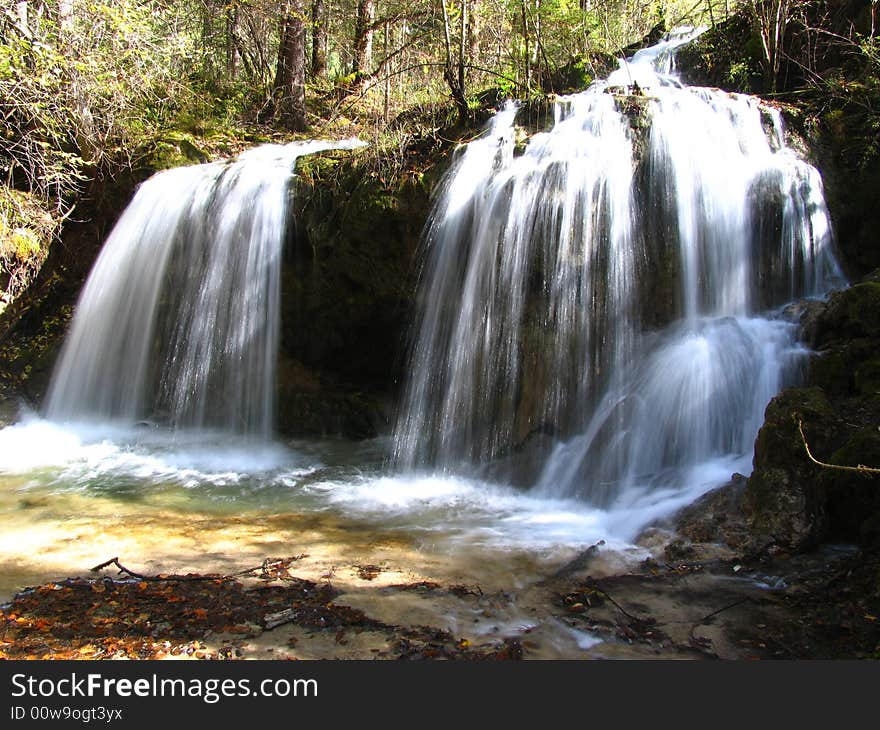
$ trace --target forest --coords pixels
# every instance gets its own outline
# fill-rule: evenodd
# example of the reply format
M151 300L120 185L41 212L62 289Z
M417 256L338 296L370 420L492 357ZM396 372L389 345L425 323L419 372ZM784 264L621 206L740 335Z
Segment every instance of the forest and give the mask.
M880 389L880 1L862 0L0 0L0 568L0 658L608 658L842 659L880 657ZM474 628L443 621L474 614Z

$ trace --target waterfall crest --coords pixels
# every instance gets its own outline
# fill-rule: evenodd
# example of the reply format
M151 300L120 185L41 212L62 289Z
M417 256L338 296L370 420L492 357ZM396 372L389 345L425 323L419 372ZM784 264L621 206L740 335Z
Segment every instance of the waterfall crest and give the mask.
M87 280L50 386L46 408L47 416L54 421L136 421L147 417L176 427L209 428L266 438L271 434L279 322L280 259L286 229L291 181L297 157L325 150L358 146L358 141L315 141L257 147L228 162L178 168L158 173L143 184L112 231Z
M682 483L690 469L717 458L747 459L768 401L795 372L799 357L794 326L769 313L795 298L821 295L844 281L833 254L831 228L818 172L786 146L780 113L751 97L684 85L674 72L674 50L700 32L688 29L622 62L618 71L581 93L557 99L552 129L532 136L520 155L516 150L516 105L510 102L495 115L483 136L461 149L438 197L425 240L427 253L407 387L394 438L394 458L400 468L488 473L535 486L547 496L577 496L605 506L632 490Z

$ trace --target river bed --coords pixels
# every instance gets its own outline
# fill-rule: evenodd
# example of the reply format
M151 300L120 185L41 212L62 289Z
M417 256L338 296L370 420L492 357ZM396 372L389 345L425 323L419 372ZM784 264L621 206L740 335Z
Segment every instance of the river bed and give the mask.
M115 557L138 573L237 573L272 557L298 557L290 572L305 579L329 582L343 594L335 599L389 623L436 626L472 642L492 642L527 634L532 657L581 658L594 655L604 640L570 625L548 599L545 582L594 545L588 571L593 577L625 572L652 555L650 543L635 544L641 527L673 511L719 481L731 464L709 465L690 488L629 495L629 501L601 511L579 501L538 498L523 490L445 474L394 474L386 465L387 442L382 439L359 443L336 440L258 443L207 432L168 432L146 423L135 429L102 425L59 426L32 415L0 432L0 595L6 601L24 587L73 576L90 576L89 568ZM390 587L423 583L462 587L480 600L461 600L453 595L394 590ZM340 646L314 648L312 656L339 655ZM267 632L257 653L273 649L276 640Z

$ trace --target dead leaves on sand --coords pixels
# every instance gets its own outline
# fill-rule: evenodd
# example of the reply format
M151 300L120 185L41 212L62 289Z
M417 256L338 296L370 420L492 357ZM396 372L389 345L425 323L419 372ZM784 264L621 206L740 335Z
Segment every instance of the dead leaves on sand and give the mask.
M523 650L512 643L475 647L433 627L400 627L374 620L358 609L332 603L338 593L329 582L318 583L293 577L288 570L297 557L268 559L257 569L243 572L268 582L280 581L282 585L260 585L250 589L233 576L175 575L142 576L123 568L124 578L73 578L28 589L0 608L0 659L87 659L110 658L155 659L175 656L211 659L232 659L242 657L246 640L282 624L291 624L315 633L328 632L343 647L351 633L371 631L386 635L389 650L382 653L389 658L498 659L519 659Z

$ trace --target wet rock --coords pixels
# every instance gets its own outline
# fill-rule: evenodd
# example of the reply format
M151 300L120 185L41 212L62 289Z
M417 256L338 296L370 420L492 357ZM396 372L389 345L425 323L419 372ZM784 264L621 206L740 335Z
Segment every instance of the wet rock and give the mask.
M399 386L404 355L406 331L415 301L416 252L421 230L429 210L432 177L407 170L387 170L357 154L330 153L303 158L298 165L293 202L294 211L282 271L281 359L298 363L298 373L288 368L279 377L278 429L287 436L338 434L360 438L372 436L387 426L382 401Z
M785 319L798 324L798 339L811 347L815 347L820 320L827 308L827 303L819 300L811 299L805 299L787 305L783 310L782 314Z
M323 390L314 392L279 389L277 427L280 433L292 437L337 436L356 440L372 438L389 429L389 416L382 402L370 394L348 391Z
M825 308L816 319L813 344L819 351L810 364L810 383L823 388L830 396L843 397L860 396L870 398L876 397L880 390L880 292L880 283L872 280L867 280L848 289L834 294Z
M868 280L832 295L817 324L816 342L819 347L826 347L845 340L873 338L880 338L880 282Z
M818 542L826 532L826 502L824 486L819 478L818 467L809 460L798 429L802 423L807 441L822 454L840 444L840 426L835 412L823 391L818 388L793 388L785 391L770 402L765 414L765 421L756 439L753 472L747 483L744 496L744 506L749 527L758 539L765 538L778 549L797 551L806 549Z
M721 543L737 549L748 543L749 535L743 505L746 477L740 474L734 474L728 483L709 492L677 514L675 525L676 532L695 543ZM667 548L667 554L671 547L674 551L675 540Z

